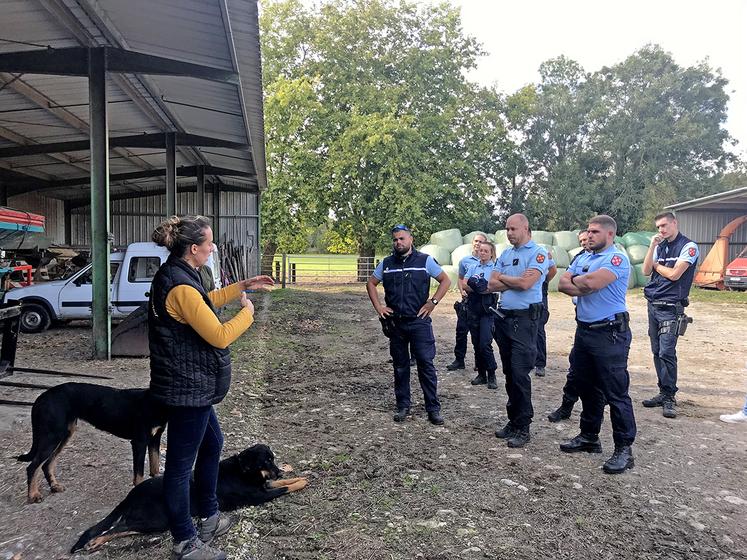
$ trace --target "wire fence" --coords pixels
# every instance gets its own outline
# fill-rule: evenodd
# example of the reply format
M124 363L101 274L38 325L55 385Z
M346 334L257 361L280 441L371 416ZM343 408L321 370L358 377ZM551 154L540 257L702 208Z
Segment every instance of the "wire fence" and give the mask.
M289 286L307 284L352 284L366 282L373 272L381 257L359 257L355 255L322 255L288 254L283 253L263 258L262 267L263 273L271 275L280 286L284 288Z

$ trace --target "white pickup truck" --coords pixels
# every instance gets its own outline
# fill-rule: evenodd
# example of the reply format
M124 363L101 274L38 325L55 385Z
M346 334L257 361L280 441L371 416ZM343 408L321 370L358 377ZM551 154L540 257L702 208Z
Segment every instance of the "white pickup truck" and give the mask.
M3 301L18 300L22 301L21 330L26 333L35 333L45 331L53 321L66 321L76 319L90 319L92 312L92 265L90 264L67 278L48 282L43 282L27 287L12 289L5 294ZM152 242L131 243L124 252L114 252L110 254L111 277L111 310L112 318L124 318L148 300L149 291L153 277L161 265L168 258L168 251ZM216 286L221 287L211 254L208 264L213 272Z

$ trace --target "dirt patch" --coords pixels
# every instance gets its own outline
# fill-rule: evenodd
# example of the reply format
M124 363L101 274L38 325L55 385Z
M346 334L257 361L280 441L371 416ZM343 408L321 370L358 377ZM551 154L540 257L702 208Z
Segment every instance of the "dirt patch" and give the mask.
M445 366L452 358L454 319L449 295L434 316L438 353L439 391L447 424L437 429L426 422L421 393L413 374L413 418L404 424L392 423L393 391L386 341L362 288L338 290L275 291L251 332L233 345L235 379L230 394L219 410L229 454L259 440L270 444L281 462L288 462L312 480L308 489L262 507L243 510L240 526L220 543L235 558L289 559L510 558L577 558L708 559L747 558L747 490L747 429L718 422L718 413L737 411L744 399L747 307L695 302L691 308L696 321L680 344L680 417L672 422L639 403L657 387L646 336L645 306L639 292L629 296L635 336L630 358L631 389L640 434L635 446L637 466L633 471L612 478L598 468L612 449L608 418L601 434L606 454L580 457L560 454L556 445L577 432L578 412L568 421L553 426L544 417L559 403L574 326L572 306L564 295L551 295L548 377L533 380L535 414L530 445L514 451L493 436L494 427L505 420L505 392L470 386L471 370L446 374ZM19 411L1 426L0 468L6 473L0 488L0 559L20 552L23 558L62 558L81 530L101 518L130 488L130 449L126 443L83 425L61 457L59 472L69 491L37 505L24 505L25 465L12 459L31 444L28 412ZM117 387L147 384L146 360L84 361L89 346L87 329L58 330L23 339L19 355L34 366L111 374ZM95 556L99 558L168 558L169 537L161 535L115 541Z

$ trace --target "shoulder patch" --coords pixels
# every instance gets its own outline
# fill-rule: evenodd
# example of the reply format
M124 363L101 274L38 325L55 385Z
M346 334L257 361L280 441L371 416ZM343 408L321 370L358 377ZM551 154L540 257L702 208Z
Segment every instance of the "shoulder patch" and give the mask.
M688 253L690 257L694 257L696 254L696 249L693 247L691 247L688 252Z
M622 262L622 257L621 257L618 255L614 255L611 259L611 263L615 266L620 266L620 265Z
M539 263L543 263L545 261L545 257L543 254L539 253L536 257L536 261Z

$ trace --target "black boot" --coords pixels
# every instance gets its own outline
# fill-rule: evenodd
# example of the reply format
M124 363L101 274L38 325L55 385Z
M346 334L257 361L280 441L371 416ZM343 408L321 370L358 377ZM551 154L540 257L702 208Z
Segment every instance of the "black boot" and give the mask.
M676 404L675 397L667 396L662 404L662 413L665 418L676 418L677 414L675 406Z
M619 474L628 469L633 468L634 464L634 457L632 451L631 446L616 446L613 454L603 465L603 470L609 474Z
M495 370L489 370L487 373L487 388L492 390L496 390L498 387L496 380L496 374Z
M575 403L569 399L563 398L563 401L560 407L556 410L548 415L548 419L551 423L555 423L570 417Z
M585 452L592 453L602 453L602 446L597 435L588 434L581 433L568 441L560 444L560 450L567 453Z
M410 413L410 409L408 408L398 408L397 412L394 414L393 419L396 422L404 422L407 417Z
M428 418L429 422L435 425L439 426L444 424L444 420L442 416L439 411L432 411L427 413Z
M477 375L471 382L472 385L480 385L487 384L488 381L487 378L486 372L483 370L479 370Z
M535 376L540 377L545 377L546 374L545 367L536 367L535 370Z
M446 366L447 371L454 371L458 370L465 369L465 364L464 360L455 359L454 361Z
M495 436L500 439L506 439L510 437L514 432L514 427L510 421L502 428L495 430Z
M527 444L530 440L529 425L524 427L515 429L512 434L507 440L507 446L511 448L520 448Z
M642 403L644 407L651 408L662 406L667 396L659 392L659 394L649 399L643 400Z

